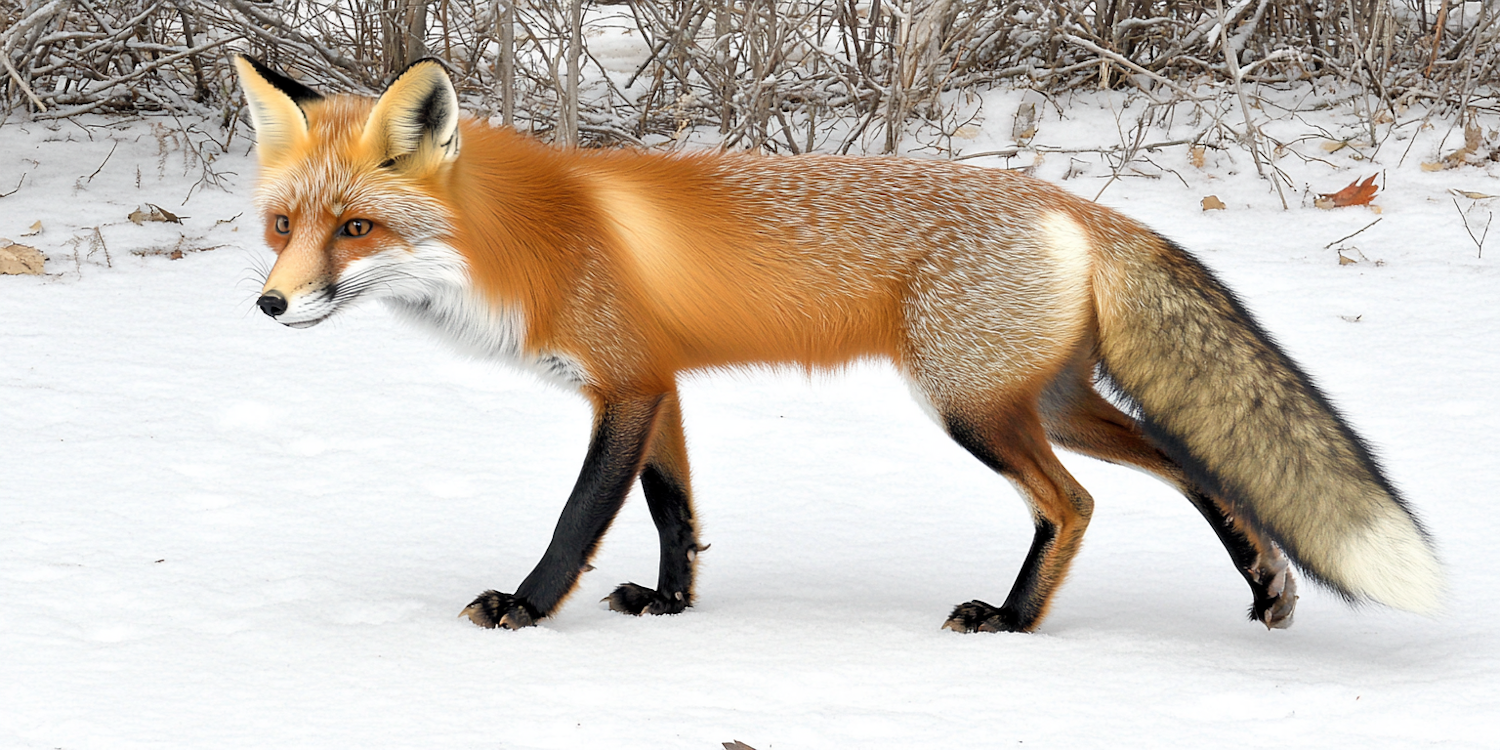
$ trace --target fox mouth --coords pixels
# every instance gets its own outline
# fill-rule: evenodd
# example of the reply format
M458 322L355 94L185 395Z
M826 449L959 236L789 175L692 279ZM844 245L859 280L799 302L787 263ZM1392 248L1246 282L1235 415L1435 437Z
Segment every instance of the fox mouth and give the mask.
M281 292L273 290L262 295L256 303L263 312L285 326L300 329L314 326L333 316L346 300L340 300L336 288L330 287L323 290L312 300L304 300L297 304L289 303Z
M353 303L371 297L390 296L394 286L392 282L401 279L401 275L378 263L380 256L372 256L351 264L341 279L327 282L319 288L295 291L291 297L276 288L266 290L256 303L264 313L285 326L298 329L309 328L325 321Z
M313 319L293 322L283 322L284 325L291 328L300 329L309 328L324 322L334 314L330 313Z

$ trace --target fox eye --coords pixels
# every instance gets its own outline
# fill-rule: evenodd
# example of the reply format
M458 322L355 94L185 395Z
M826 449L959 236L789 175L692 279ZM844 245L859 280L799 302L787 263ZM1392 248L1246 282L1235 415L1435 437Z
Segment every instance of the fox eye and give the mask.
M274 229L278 234L285 235L290 233L290 222L289 217L282 215L278 215L275 219Z
M373 222L366 219L352 219L344 224L341 230L341 234L350 237L361 237L368 234L373 229Z

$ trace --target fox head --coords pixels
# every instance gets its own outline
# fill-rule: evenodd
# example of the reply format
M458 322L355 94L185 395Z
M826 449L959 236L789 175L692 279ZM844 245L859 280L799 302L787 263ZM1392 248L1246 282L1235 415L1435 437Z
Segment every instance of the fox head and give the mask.
M356 299L367 297L422 297L421 285L463 273L443 239L451 235L452 218L441 197L459 148L459 107L455 91L442 65L432 59L415 62L396 78L378 98L322 95L242 55L234 60L255 131L260 173L255 202L263 220L266 241L277 256L256 305L279 322L298 328L315 325Z

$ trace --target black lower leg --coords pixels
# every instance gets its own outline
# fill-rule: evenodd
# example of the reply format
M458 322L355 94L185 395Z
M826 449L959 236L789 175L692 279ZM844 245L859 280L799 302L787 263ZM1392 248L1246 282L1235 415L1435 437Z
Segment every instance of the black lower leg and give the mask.
M1042 564L1056 540L1056 526L1044 519L1038 519L1030 551L1004 604L999 608L977 599L955 607L944 627L962 632L1026 632L1032 630L1040 621L1045 612L1048 588L1042 580Z
M600 415L580 476L563 510L543 558L512 595L489 591L479 597L463 612L477 624L488 627L523 628L550 614L573 588L623 501L639 470L650 436L652 423L660 398L607 404Z
M1034 518L1035 534L1028 555L1004 604L1000 608L979 600L957 605L943 627L962 632L1026 632L1037 626L1045 612L1052 585L1043 579L1043 566L1056 541L1057 529L1054 523L1039 516ZM951 437L992 470L1014 480L1018 475L1016 469L996 455L967 423L957 418L949 418L946 424Z
M1222 543L1236 567L1252 589L1253 601L1249 614L1250 619L1264 623L1269 627L1285 627L1289 625L1295 604L1295 588L1284 557L1276 549L1260 550L1246 531L1236 524L1217 502L1203 493L1194 491L1186 494L1188 498L1208 522Z
M654 590L632 583L621 584L607 599L612 610L631 614L676 614L691 605L694 563L699 550L689 494L684 483L663 468L649 463L641 473L642 488L659 536L661 553L657 586Z

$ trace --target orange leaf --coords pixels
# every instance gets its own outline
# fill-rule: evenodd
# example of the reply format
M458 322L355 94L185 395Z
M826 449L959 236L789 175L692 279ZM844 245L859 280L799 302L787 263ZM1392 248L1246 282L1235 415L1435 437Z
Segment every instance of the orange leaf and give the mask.
M1373 199L1379 188L1373 183L1377 175L1372 175L1364 181L1356 180L1338 192L1330 194L1321 194L1315 202L1319 208L1333 208L1362 205L1368 205Z

